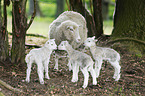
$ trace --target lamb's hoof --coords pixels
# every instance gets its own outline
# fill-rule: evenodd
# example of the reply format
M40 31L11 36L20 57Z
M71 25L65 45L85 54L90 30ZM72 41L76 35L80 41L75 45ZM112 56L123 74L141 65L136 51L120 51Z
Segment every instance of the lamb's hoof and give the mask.
M55 70L58 70L58 68L54 67Z
M30 80L26 78L25 82L26 81L28 84L30 81Z
M85 89L87 86L88 85L85 85L81 86Z
M78 80L77 79L73 79L73 80L70 81L72 82L77 82Z
M46 79L50 79L50 77L45 77Z
M69 69L70 72L72 69Z
M92 83L94 84L92 85L97 85L97 81Z
M40 81L40 84L44 84L44 81Z

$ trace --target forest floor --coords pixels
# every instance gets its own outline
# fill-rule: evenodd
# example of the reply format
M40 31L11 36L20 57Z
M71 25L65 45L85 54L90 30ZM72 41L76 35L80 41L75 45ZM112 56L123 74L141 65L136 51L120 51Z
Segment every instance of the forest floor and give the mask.
M83 82L84 80L83 75L80 71L79 74L79 79L77 83L72 83L71 81L72 75L72 71L68 70L67 62L68 62L67 58L63 58L59 60L59 70L55 70L54 67L54 58L51 58L51 61L49 65L49 72L50 78L49 80L45 79L45 83L44 85L40 85L35 64L33 64L33 66L31 74L31 79L30 83L26 83L25 81L26 71L26 64L12 64L8 62L4 63L0 62L0 79L15 88L21 89L24 92L14 92L1 85L0 86L0 95L4 94L6 96L48 96L50 95L55 96L59 95L60 96L73 95L82 96L86 95L93 96L97 95L98 96L143 96L145 93L145 57L141 57L141 58L131 54L127 51L125 47L118 46L113 49L117 50L120 53L121 57L121 63L120 61L121 69L121 77L119 81L117 82L112 78L113 76L114 70L112 66L107 62L103 62L101 72L99 78L97 78L97 85L95 86L92 85L92 80L91 75L89 79L88 87L84 89L82 88Z

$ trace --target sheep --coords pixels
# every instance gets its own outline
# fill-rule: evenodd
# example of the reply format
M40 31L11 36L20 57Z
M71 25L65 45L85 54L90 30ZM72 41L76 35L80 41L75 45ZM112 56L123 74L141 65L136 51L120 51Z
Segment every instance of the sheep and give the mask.
M50 79L50 78L48 74L48 66L50 58L50 56L52 52L52 51L57 49L57 45L55 43L55 39L51 39L49 40L45 43L43 47L35 49L33 49L26 55L25 60L27 64L26 76L26 80L25 81L29 83L30 81L30 75L31 71L32 63L36 63L37 65L37 71L39 78L40 84L44 84L44 79L43 81L44 75L44 69L45 71L45 77L46 79Z
M84 83L82 87L85 88L89 85L88 84L89 75L88 71L90 72L93 80L93 85L96 85L97 83L95 71L93 68L93 65L94 63L91 57L88 55L79 51L73 49L72 46L67 42L69 41L62 41L58 47L59 50L63 50L67 51L67 52L69 56L70 62L73 72L72 80L70 81L75 82L79 81L78 80L78 78L79 66L84 76Z
M79 47L87 38L87 33L88 31L86 25L86 21L84 17L79 13L72 11L66 11L64 12L56 19L50 24L49 29L48 35L50 39L54 39L53 38L57 40L55 40L57 45L59 45L61 41L64 41L64 38L69 41L69 45L70 43L74 49ZM59 25L60 27L61 23L63 23L63 25L66 26L62 28L65 28L60 31L57 29ZM75 35L73 36L77 35L78 34L79 36L73 38L72 36L71 39L69 35L73 35L74 34L71 34L73 31ZM68 20L69 20L69 21L70 22L65 24L63 22ZM75 23L76 26L76 23L78 27L75 27L72 25ZM57 34L61 34L62 35L55 35ZM62 31L65 31L65 34L64 32L62 33ZM75 31L79 32L77 34ZM69 30L67 31L66 30L69 28ZM73 30L76 28L77 30ZM76 38L78 37L80 36L80 38ZM66 32L67 32L69 33L67 34ZM73 24L69 24L72 23L73 23ZM59 39L56 38L61 38ZM65 35L66 33L67 35Z
M59 14L59 17L52 22L49 27L49 31L48 33L49 39L55 38L56 44L59 45L61 41L65 41L66 40L71 44L74 49L78 48L87 38L87 33L88 31L86 25L86 21L84 17L79 13L72 11L67 11L63 12L60 16ZM58 71L58 58L60 57L56 56L55 61L56 63L54 69L57 69ZM55 53L58 54L58 52Z
M93 57L95 61L95 67L97 79L100 73L100 71L102 64L103 60L105 60L109 61L114 68L115 70L113 78L116 80L114 81L118 81L120 77L120 72L121 66L119 64L120 58L120 54L116 51L113 49L109 48L105 48L96 46L95 42L98 40L95 40L95 36L94 35L91 39L91 37L86 39L84 43L84 44L87 48L88 46L90 50Z

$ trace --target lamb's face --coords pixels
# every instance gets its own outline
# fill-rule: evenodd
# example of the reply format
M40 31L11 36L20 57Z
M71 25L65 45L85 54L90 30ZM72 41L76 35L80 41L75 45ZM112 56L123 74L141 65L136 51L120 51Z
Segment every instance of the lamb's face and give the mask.
M51 39L49 40L45 43L45 47L50 48L48 49L56 50L57 48L57 46L55 42L55 39Z
M58 47L59 50L66 50L66 44L69 42L65 41L62 41Z
M87 38L84 42L84 45L87 47L95 46L95 42L98 40L95 40L95 36L91 38Z

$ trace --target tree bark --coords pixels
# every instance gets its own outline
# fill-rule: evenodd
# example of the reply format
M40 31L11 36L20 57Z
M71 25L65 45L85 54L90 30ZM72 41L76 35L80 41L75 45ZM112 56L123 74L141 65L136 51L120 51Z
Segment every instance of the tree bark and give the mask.
M10 60L9 59L9 48L8 39L7 24L7 11L6 6L9 5L8 2L9 4L8 0L4 0L4 1L3 5L4 3L3 8L3 19L2 19L1 4L1 0L0 1L0 61Z
M124 37L131 38L132 38L140 40L145 41L145 0L135 0L137 1L131 0L117 0L116 3L116 8L114 18L114 28L112 34L112 39L121 38L126 38ZM130 44L134 47L132 48L136 48L140 50L144 50L145 53L145 49L144 45L140 46L142 45L134 43L128 43L127 41L126 45L129 45Z
M96 38L100 37L103 33L103 24L102 15L101 4L102 4L101 0L93 0L93 10L94 12L93 17L90 13L83 5L82 0L69 0L71 7L71 9L80 13L85 17L87 24L88 32L88 36L96 36Z
M64 0L56 0L57 2L57 8L55 18L57 18L64 10Z
M21 0L19 1L12 1L12 34L13 32L12 37L12 41L11 56L11 62L14 63L18 64L19 63L24 63L25 61L24 62L25 54L25 38L27 29L29 28L35 16L36 10L36 8L34 8L35 9L34 14L33 14L31 19L29 23L27 25L26 10L26 1L28 0ZM36 3L34 1L35 7L36 7Z

